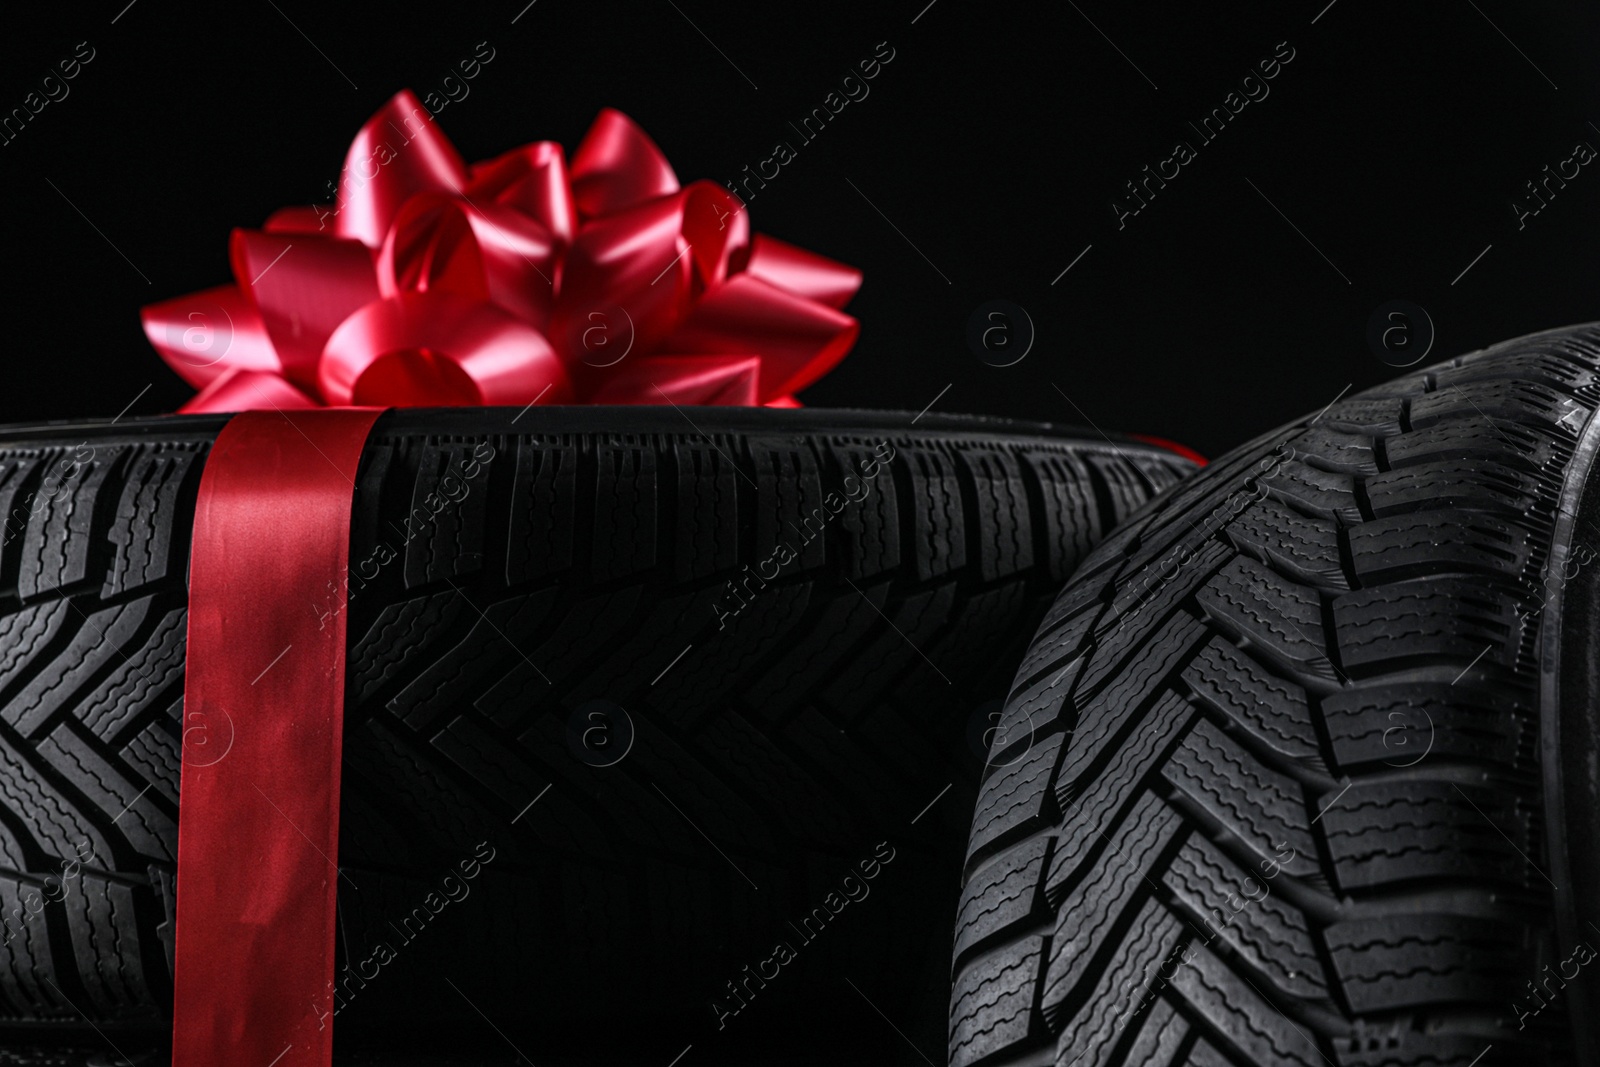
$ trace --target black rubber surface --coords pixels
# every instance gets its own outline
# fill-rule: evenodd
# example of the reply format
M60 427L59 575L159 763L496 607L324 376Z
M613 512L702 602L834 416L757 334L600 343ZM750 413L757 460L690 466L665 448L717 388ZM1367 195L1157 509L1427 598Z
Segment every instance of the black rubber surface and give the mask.
M1561 591L1580 574L1592 600L1599 535L1590 468L1596 448L1600 328L1589 326L1518 339L1348 398L1229 454L1154 502L1091 555L1051 610L1007 698L1005 732L979 796L956 935L949 1052L951 1064L1477 1066L1577 1062L1593 1022L1594 882L1574 882L1573 864L1594 871L1596 626L1592 604L1564 621ZM1587 772L1566 783L1589 801L1572 809L1562 797L1559 755Z
M307 1012L335 1012L342 1047L452 1029L546 1038L569 1031L593 1050L638 1040L670 1057L693 1041L709 1059L777 1024L821 1048L841 1037L800 1021L804 1004L867 1019L907 1056L892 1025L938 1047L948 926L989 714L1056 588L1095 541L1189 464L1148 445L1000 421L858 412L638 408L412 411L386 414L368 444L355 492L340 884L342 966L336 1003L306 993ZM180 748L209 763L225 757L234 723L183 719L186 541L200 472L220 418L169 418L135 423L0 429L0 512L8 516L0 559L0 908L10 920L0 955L0 1016L15 1027L95 1024L130 1051L168 1026Z

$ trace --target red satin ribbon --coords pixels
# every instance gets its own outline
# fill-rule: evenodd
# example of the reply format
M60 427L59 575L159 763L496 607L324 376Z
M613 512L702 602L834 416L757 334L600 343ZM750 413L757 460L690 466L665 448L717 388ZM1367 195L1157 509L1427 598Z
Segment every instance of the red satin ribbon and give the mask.
M362 449L379 409L240 413L223 428L207 461L199 490L190 563L190 600L178 854L173 1067L326 1067L331 1061L340 781L346 642L344 605L353 486Z
M235 230L230 249L235 283L143 308L146 335L173 370L201 391L182 410L191 412L305 408L356 403L395 406L542 403L798 405L792 394L830 370L853 346L859 325L841 310L862 282L859 270L752 231L746 208L730 191L708 180L683 185L651 139L620 111L602 110L568 166L560 145L540 141L468 167L412 94L401 91L360 129L344 162L337 205L279 210L260 231Z

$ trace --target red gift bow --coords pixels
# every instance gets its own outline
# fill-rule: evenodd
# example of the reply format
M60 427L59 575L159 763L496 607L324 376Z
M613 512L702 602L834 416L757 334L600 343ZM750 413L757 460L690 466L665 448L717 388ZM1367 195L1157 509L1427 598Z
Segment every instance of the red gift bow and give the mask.
M337 205L280 209L258 231L234 230L229 253L236 283L145 306L142 316L147 337L174 371L201 391L180 410L208 412L352 405L389 406L561 403L799 404L791 395L829 371L855 343L859 324L840 311L861 284L858 270L751 231L742 203L710 180L681 187L668 162L644 132L618 110L602 110L578 149L569 172L560 145L537 141L468 168L410 91L399 92L360 129L346 157Z

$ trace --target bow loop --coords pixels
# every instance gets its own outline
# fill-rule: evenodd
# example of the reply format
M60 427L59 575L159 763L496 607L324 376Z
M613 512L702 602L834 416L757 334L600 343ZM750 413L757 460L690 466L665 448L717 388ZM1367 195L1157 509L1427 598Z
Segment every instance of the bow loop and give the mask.
M748 258L751 239L748 217L738 199L725 189L709 181L696 181L686 188L682 212L681 233L693 252L698 285L701 292L721 284L742 267Z
M619 111L607 108L600 112L574 156L572 172L572 188L578 211L587 219L624 211L645 201L678 192L678 178L658 147L633 121Z
M578 217L561 146L552 142L536 142L511 151L492 161L474 166L472 180L464 194L470 203L487 199L523 213L540 223L561 244L570 244L578 228Z
M542 329L553 305L554 277L558 270L557 246L551 234L533 218L496 203L482 210L464 201L432 193L414 197L402 208L380 250L377 263L378 291L389 298L405 291L440 291L494 304Z
M341 200L335 235L356 240L374 249L380 244L400 207L412 196L429 192L459 194L467 183L467 170L455 148L433 124L432 116L408 89L390 99L359 131L349 150L341 173L339 192Z
M285 376L298 385L309 386L315 382L317 361L325 340L349 314L379 296L370 251L360 242L308 235L269 234L258 231L234 230L230 240L230 257L236 281L258 310L268 336L279 357Z
M532 403L539 399L558 404L571 396L570 380L562 364L541 334L514 316L491 305L444 292L409 292L372 302L350 316L328 340L321 362L319 382L323 396L334 405L410 406L507 405Z

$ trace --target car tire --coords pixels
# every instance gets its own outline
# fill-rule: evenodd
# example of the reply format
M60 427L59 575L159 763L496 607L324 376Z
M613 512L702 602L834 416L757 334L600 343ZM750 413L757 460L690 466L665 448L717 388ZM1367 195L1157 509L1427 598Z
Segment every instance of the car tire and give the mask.
M950 1064L1336 1065L1342 1067L1595 1062L1600 894L1596 677L1600 655L1596 450L1600 445L1600 326L1539 333L1433 366L1347 399L1241 447L1153 502L1090 555L1051 610L1012 685L972 825L955 939L949 1049Z
M1073 565L1125 515L1190 469L1188 460L1138 441L978 418L728 408L539 408L390 411L368 440L354 491L336 997L306 1008L338 1019L342 1047L450 1027L575 1031L584 1042L626 1001L630 1019L712 1032L742 1023L733 987L795 920L834 897L872 914L805 954L780 999L853 996L835 967L898 1013L944 977L936 930L954 914L960 831L983 755L969 744L975 712L1002 695L1010 666ZM180 761L226 759L232 722L201 723L182 711L188 542L199 476L221 417L169 418L0 430L0 893L0 1022L36 1035L85 1026L159 1040L170 1019ZM887 899L854 904L855 884Z

